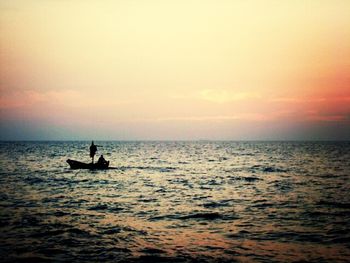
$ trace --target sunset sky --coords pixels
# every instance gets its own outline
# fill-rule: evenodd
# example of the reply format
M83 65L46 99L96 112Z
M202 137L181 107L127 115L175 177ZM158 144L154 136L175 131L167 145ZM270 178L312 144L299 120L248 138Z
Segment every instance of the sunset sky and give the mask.
M269 1L179 0L175 1L157 0L102 1L96 0L0 0L0 140L112 139L119 140L149 139L154 140L172 139L273 140L325 140L350 139L350 0Z

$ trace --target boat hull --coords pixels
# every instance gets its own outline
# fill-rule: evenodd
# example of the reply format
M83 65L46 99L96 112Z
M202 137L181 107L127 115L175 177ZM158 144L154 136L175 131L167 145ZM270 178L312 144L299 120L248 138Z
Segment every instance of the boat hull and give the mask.
M68 159L66 162L69 164L71 169L82 169L99 170L108 169L109 165L109 161L108 160L105 164L93 163L85 163L73 160Z

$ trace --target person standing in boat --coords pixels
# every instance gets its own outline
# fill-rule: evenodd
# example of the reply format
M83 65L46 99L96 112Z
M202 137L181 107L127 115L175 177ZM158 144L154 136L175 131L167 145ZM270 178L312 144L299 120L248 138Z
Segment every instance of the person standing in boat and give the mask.
M92 163L94 163L94 157L97 151L97 147L94 143L94 141L92 141L90 148L90 156L92 159Z

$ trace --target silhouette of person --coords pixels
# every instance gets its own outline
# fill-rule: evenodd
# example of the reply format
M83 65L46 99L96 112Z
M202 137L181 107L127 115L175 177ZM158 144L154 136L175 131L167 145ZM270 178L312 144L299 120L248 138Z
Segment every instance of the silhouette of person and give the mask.
M97 149L96 144L95 146L93 140L90 147L90 156L92 159L92 163L94 163L94 157L97 151Z
M106 164L106 160L104 158L102 154L99 158L97 163L102 165Z

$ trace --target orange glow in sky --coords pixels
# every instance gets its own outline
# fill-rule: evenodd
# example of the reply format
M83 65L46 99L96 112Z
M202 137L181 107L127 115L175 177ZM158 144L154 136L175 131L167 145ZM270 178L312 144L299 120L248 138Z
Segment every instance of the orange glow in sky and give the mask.
M343 0L323 1L208 1L155 1L115 1L1 0L0 5L0 116L1 126L0 139L233 139L350 139L350 1Z

